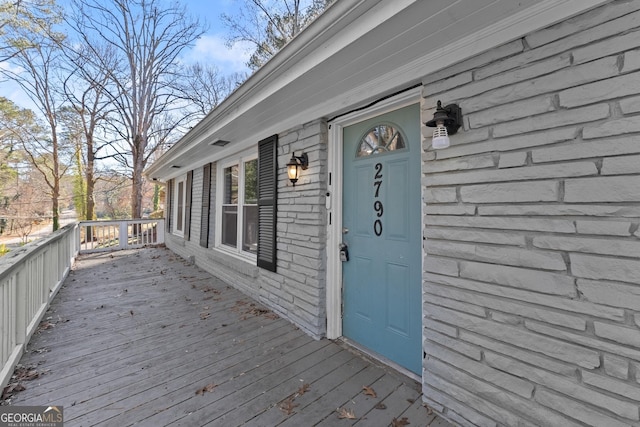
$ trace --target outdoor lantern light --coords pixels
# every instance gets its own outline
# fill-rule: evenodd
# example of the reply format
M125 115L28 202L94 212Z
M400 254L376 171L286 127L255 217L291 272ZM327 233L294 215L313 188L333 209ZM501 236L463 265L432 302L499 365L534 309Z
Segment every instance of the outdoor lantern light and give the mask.
M294 187L299 177L299 169L306 170L308 167L308 157L306 153L304 153L300 156L295 156L295 153L292 153L291 159L287 165L287 170L288 176Z
M436 128L433 134L432 147L435 149L441 149L449 147L450 143L449 136L455 134L461 125L462 116L460 107L456 104L452 104L442 107L442 103L438 99L437 107L432 120L425 123L426 126Z

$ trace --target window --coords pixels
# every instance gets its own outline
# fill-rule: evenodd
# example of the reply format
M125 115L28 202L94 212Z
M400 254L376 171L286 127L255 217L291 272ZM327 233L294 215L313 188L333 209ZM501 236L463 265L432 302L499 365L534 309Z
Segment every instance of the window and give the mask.
M365 157L406 148L404 137L399 128L394 125L382 123L371 128L362 136L357 150L356 157Z
M218 224L219 247L235 252L253 255L257 254L258 237L257 173L258 165L256 154L243 156L231 162L222 163L218 173L220 185L220 193L221 206Z
M182 233L183 229L183 225L184 221L183 222L184 212L184 181L179 181L177 191L177 211L176 230Z
M187 239L189 238L190 222L191 187L192 175L192 171L186 175L184 175L173 180L174 182L172 193L171 208L173 211L173 217L175 220L172 227L174 234L185 237Z

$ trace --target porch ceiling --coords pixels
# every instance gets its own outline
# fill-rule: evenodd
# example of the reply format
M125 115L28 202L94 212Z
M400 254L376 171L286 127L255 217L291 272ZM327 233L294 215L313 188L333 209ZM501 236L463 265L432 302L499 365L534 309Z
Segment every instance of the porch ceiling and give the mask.
M607 1L605 0L372 0L339 0L267 64L259 70L218 107L207 116L146 171L147 176L163 181L256 144L260 139L321 117L329 117L367 103L383 95L420 82L421 77ZM218 139L232 141L225 148L208 145Z

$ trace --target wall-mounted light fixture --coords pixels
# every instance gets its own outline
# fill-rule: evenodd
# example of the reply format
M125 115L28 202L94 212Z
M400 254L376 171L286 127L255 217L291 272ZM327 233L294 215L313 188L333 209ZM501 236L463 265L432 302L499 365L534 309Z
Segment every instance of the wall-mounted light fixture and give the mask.
M437 102L437 107L432 120L425 123L426 126L436 128L433 134L432 147L435 149L441 149L449 147L450 144L449 135L454 135L461 126L462 118L461 108L456 104L452 104L442 107L442 103L439 99Z
M298 181L300 169L305 170L308 168L308 158L307 154L303 152L301 156L295 156L295 153L292 153L291 159L287 165L287 169L288 177L294 186L297 181Z

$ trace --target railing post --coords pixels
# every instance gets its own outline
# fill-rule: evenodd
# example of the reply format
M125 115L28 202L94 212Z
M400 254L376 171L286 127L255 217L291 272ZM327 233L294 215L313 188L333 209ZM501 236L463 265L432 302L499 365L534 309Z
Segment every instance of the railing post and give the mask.
M13 313L14 313L16 320L16 334L15 341L17 345L23 344L25 341L27 333L27 329L30 319L28 319L28 309L27 292L28 288L27 277L27 269L28 263L26 263L13 275L13 283L15 286L15 304Z
M155 243L156 244L164 244L165 242L165 234L164 236L165 230L164 219L159 219L156 226L157 239Z
M119 243L119 248L122 249L126 249L128 245L128 222L126 221L121 221L119 224L119 237L118 235Z

